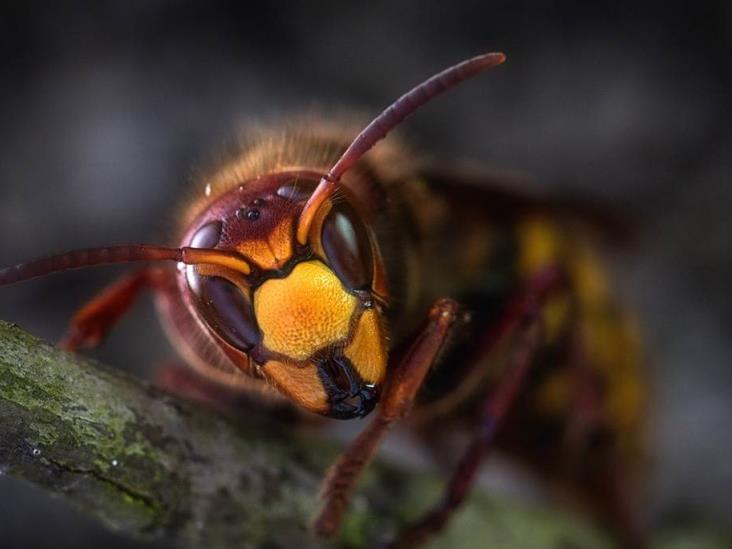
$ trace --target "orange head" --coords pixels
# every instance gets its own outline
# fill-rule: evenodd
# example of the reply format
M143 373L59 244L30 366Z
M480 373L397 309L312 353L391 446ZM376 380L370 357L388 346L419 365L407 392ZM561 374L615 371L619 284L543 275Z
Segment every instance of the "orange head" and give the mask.
M319 207L304 244L296 239L297 219L322 175L305 171L290 171L261 177L237 187L218 198L196 219L184 236L182 246L224 252L243 259L242 266L206 264L182 265L179 274L179 287L186 303L237 366L249 374L262 377L292 401L314 412L340 418L366 415L376 404L379 385L385 377L387 356L382 317L385 296L374 292L375 277L381 268L373 237L359 214L353 198L342 192L337 201L328 200Z

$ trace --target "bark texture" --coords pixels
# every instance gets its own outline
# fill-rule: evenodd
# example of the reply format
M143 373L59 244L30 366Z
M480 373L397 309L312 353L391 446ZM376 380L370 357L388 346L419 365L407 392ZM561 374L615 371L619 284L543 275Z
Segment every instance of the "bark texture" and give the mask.
M231 547L320 547L328 545L310 535L308 525L315 511L320 478L338 450L331 444L260 424L243 425L219 416L82 357L64 353L9 324L0 322L0 466L3 472L26 480L62 497L114 529L135 537L166 540L180 546ZM566 547L599 548L611 546L602 534L561 512L475 496L465 507L435 547ZM339 539L332 546L372 547L433 501L442 485L432 477L379 464L367 474Z

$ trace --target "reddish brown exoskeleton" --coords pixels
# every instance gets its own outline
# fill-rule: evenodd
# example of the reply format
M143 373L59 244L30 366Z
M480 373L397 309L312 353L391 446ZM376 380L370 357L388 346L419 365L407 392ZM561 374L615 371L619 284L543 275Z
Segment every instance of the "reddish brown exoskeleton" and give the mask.
M597 221L575 205L504 190L489 179L478 185L457 174L407 162L393 143L371 148L418 107L466 79L503 62L504 54L492 53L472 58L435 75L397 100L356 137L312 127L300 127L264 138L241 152L206 179L206 191L187 208L177 247L125 246L77 251L0 270L0 286L71 268L138 261L174 263L149 266L121 278L77 313L64 344L69 350L98 344L144 287L153 291L168 334L187 363L208 379L233 387L267 384L292 403L317 414L343 419L375 415L327 474L323 492L324 504L314 526L322 536L336 533L358 478L394 421L402 420L431 441L459 425L469 428L473 439L459 462L442 501L399 535L393 546L416 546L441 529L468 493L482 458L493 445L507 452L547 480L560 483L617 532L625 546L642 544L642 531L629 497L640 447L643 384L636 335L625 315L614 305L584 230L572 230Z

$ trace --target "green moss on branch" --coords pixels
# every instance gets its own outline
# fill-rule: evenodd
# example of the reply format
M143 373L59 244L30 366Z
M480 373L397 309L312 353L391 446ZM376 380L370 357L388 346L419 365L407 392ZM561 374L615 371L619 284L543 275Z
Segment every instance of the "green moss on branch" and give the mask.
M273 434L269 428L239 425L154 389L134 379L83 358L64 353L9 324L0 322L0 462L8 474L27 480L68 501L115 529L137 537L171 540L181 545L215 547L320 547L324 545L309 534L308 525L317 506L316 495L323 472L336 453L330 445L288 434ZM608 547L597 532L560 513L474 497L435 546L474 547L475 539L490 547ZM437 494L441 485L428 477L379 465L368 474L345 525L339 545L368 548L422 510Z

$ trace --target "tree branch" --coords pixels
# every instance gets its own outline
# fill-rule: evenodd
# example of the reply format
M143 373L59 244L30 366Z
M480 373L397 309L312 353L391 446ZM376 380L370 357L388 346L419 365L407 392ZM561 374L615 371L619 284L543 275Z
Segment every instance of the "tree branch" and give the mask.
M79 356L66 354L9 324L0 322L0 463L8 474L20 477L66 499L112 528L137 537L171 540L179 544L212 547L320 547L324 544L309 534L308 525L316 509L319 481L336 451L326 443L255 426L241 426ZM453 547L472 546L468 540L495 541L497 547L551 547L570 542L579 547L608 547L596 532L559 513L520 507L474 496L439 544ZM436 497L440 485L432 478L379 465L368 474L345 525L339 545L354 547L372 546L419 512Z

